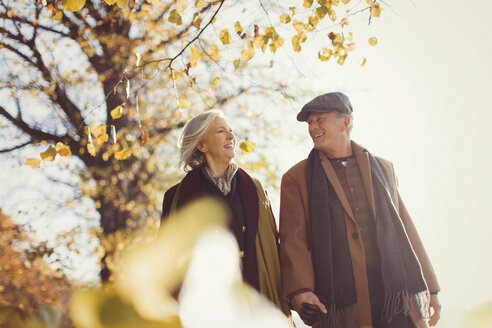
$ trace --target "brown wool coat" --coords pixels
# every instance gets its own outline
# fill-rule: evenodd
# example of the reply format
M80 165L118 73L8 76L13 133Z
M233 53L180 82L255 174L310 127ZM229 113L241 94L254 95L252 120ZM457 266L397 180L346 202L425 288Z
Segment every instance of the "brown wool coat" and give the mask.
M283 175L281 186L280 215L280 252L283 287L283 294L286 300L290 301L289 295L301 289L308 289L314 292L314 273L310 250L311 246L309 206L306 176L306 160L302 160ZM327 177L333 186L341 203L344 212L347 231L347 235L353 268L357 298L356 311L354 321L355 327L372 327L372 319L370 305L364 246L361 238L354 239L352 235L360 230L354 216L341 184L335 172L328 159L324 155L320 158ZM397 184L393 166L390 162L379 158L388 172L395 190L395 199L398 199L398 203L394 204L405 227L408 237L421 265L424 278L430 291L435 292L440 290L435 273L414 225L397 190ZM375 217L374 199L368 153L359 145L352 141L352 147L361 175L370 206Z

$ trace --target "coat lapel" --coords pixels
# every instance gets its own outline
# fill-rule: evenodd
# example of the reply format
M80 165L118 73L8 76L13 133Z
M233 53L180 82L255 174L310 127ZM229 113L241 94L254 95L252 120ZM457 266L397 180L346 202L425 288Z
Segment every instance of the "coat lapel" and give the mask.
M353 222L356 223L351 207L346 196L343 188L329 160L323 152L319 152L322 166L328 179L333 187L342 206L344 210Z
M373 188L372 183L370 163L368 153L365 149L353 141L351 141L352 146L352 150L355 155L355 158L357 162L361 176L367 198L374 217L376 217L375 210Z

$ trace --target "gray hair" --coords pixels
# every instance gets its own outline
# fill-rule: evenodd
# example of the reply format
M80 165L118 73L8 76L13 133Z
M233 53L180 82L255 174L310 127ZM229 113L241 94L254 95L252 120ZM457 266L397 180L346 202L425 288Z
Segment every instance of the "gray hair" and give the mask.
M352 131L353 127L353 121L354 119L352 113L349 114L345 113L341 113L337 112L338 116L339 117L348 116L350 118L350 122L348 127L347 128L347 129L349 133L349 135Z
M183 166L184 171L188 172L203 165L205 162L204 154L196 148L200 142L204 140L210 128L217 117L224 117L224 113L219 110L210 110L196 116L186 123L184 127L181 135L178 141L178 148L180 155L178 166L179 167Z

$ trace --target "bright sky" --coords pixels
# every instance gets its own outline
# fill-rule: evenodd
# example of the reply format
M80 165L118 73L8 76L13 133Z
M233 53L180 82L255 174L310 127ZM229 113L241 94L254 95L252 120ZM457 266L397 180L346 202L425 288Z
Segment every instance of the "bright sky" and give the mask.
M297 60L300 70L306 74L306 80L298 83L311 83L314 92L306 101L321 93L338 90L348 93L354 107L355 123L353 138L374 153L393 162L399 179L400 191L408 209L420 233L438 276L442 290L440 297L443 304L443 316L439 327L456 327L463 312L482 302L492 300L492 239L490 235L492 215L488 206L492 176L492 137L490 127L492 116L492 101L490 94L492 83L492 42L490 14L492 3L486 0L466 4L460 1L410 1L393 8L402 16L398 16L386 7L379 22L371 26L371 36L377 36L379 43L375 48L362 49L368 59L365 68L352 62L339 69L336 64L324 65L314 61ZM306 156L311 144L306 133L306 143L299 154L293 155L291 146L287 142L279 153L284 154L281 163L284 170ZM306 124L295 123L293 112L292 123L300 129L307 130Z

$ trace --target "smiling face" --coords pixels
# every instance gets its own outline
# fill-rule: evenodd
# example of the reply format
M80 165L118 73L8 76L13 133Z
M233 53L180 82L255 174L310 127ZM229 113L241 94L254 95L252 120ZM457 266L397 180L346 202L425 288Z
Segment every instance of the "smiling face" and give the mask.
M219 116L215 118L214 122L209 129L204 140L198 144L198 149L203 153L208 164L214 163L221 164L229 164L235 155L235 146L236 142L234 133L225 119Z
M307 121L309 128L309 133L313 141L315 150L316 148L324 152L331 157L336 157L341 151L345 149L349 136L347 130L350 120L349 116L340 115L337 111L332 111L327 113L323 113L313 112L309 114Z

